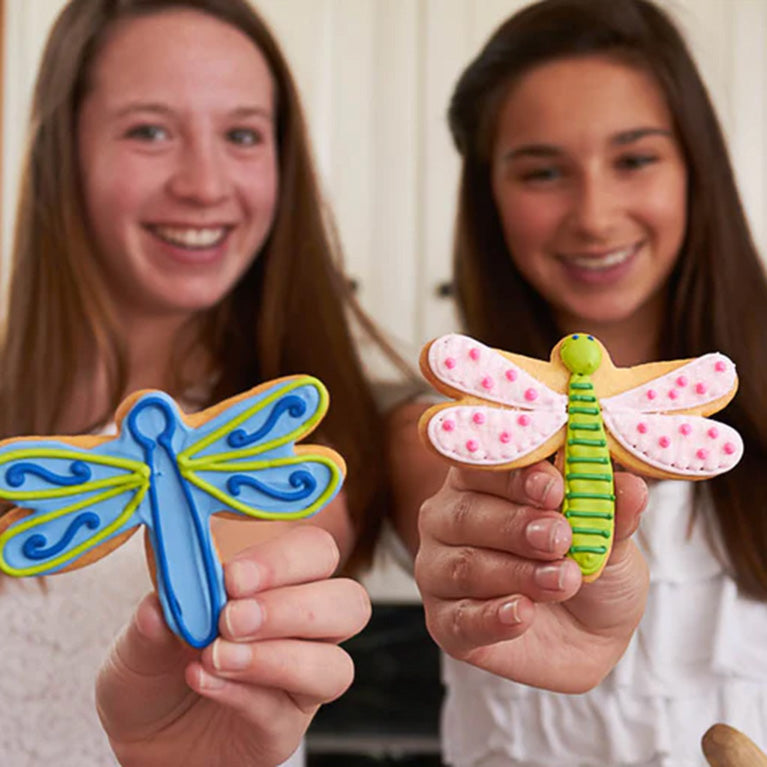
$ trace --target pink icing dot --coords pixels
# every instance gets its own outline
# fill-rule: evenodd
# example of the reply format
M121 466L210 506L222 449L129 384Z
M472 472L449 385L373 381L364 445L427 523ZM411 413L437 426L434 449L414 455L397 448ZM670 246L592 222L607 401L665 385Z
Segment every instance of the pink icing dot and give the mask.
M735 444L728 442L723 445L723 449L725 453L725 454L730 455L734 454L736 450Z
M676 382L677 386L681 387L685 387L688 383L688 379L684 376L681 376L677 377Z
M451 420L445 420L442 424L442 429L445 431L452 431L455 427L455 422Z
M681 434L686 436L690 434L692 430L692 428L689 424L685 423L686 424L683 424L679 427L679 431Z
M670 439L666 436L662 436L658 441L659 445L664 448L668 447L671 443Z
M469 352L469 357L474 361L478 361L480 357L480 352L478 348L474 347Z
M673 389L668 392L668 397L673 400L677 398L678 394L677 390Z
M472 417L472 421L476 424L480 425L484 423L485 421L485 417L483 413L477 412Z
M648 428L646 424L644 422L640 422L637 426L637 431L642 434L648 433L647 432Z
M508 369L505 373L505 376L508 381L513 382L517 379L517 375L516 371L512 369Z
M529 416L527 415L521 415L517 418L517 422L519 425L524 427L529 425L531 420Z
M708 429L707 434L711 439L716 439L719 435L719 431L716 427L712 427Z
M700 448L702 449L700 449L696 451L696 456L700 459L705 461L708 457L709 453L707 450Z
M535 389L531 388L525 391L524 396L526 400L530 402L535 401L538 397L538 393Z
M657 396L657 392L653 389L649 389L646 395L649 400L654 400Z
M491 377L487 376L482 379L481 384L481 385L485 390L489 390L493 388L493 381Z
M726 371L727 367L726 363L722 360L720 360L715 363L715 371L721 373Z
M511 441L511 435L507 432L505 431L501 433L499 438L501 442L505 444Z
M695 389L696 393L702 395L706 393L707 389L706 384L702 382L700 382L695 385Z
M449 357L444 360L444 364L446 368L451 369L455 368L456 364L456 360L451 357Z
M479 447L479 443L475 440L470 440L466 442L466 447L469 452L476 452Z

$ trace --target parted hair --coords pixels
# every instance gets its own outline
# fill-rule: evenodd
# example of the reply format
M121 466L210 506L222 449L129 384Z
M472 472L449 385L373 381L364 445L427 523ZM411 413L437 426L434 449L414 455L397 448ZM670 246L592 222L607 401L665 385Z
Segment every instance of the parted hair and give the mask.
M535 66L557 59L601 54L650 73L666 98L688 172L688 218L686 235L669 284L669 301L659 351L667 359L692 357L715 349L728 354L737 365L741 385L736 399L717 417L737 428L745 440L745 455L736 469L697 488L697 499L710 492L727 558L741 589L749 595L767 599L767 515L762 505L767 497L767 349L763 339L767 321L767 280L747 225L723 134L706 88L680 32L668 15L650 0L543 0L519 11L504 22L462 74L453 93L448 118L453 138L462 160L454 250L454 275L459 306L468 331L492 346L544 358L561 335L549 305L519 273L505 243L491 188L490 157L499 108L514 82Z
M123 393L127 381L126 356L86 218L76 147L77 114L88 88L91 65L115 24L127 19L175 9L199 10L235 27L253 41L268 62L274 84L280 184L276 215L270 234L250 268L227 297L203 318L203 342L210 351L219 378L203 407L277 376L308 372L322 379L331 393L331 406L318 438L334 446L347 460L346 494L359 542L350 562L352 568L368 561L389 493L383 458L381 417L364 374L350 330L350 314L380 342L374 328L357 307L341 270L340 253L329 213L323 206L298 93L291 72L272 33L247 0L71 0L60 14L47 40L34 92L27 152L22 175L9 282L10 290L0 349L0 433L5 436L56 433L76 392L76 370L95 355L107 365L111 397L110 410L99 415L96 422L107 422ZM171 394L180 395L197 382L178 379Z

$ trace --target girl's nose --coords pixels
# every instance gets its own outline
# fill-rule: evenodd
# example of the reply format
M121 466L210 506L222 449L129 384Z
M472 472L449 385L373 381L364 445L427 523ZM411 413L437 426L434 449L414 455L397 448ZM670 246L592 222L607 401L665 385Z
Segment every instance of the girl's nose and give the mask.
M177 164L169 180L169 189L175 197L194 204L207 206L215 204L226 198L229 188L225 165L212 140L196 139L187 143L177 156Z
M574 192L570 219L578 234L585 238L592 239L603 239L609 236L616 219L616 215L620 202L617 189L606 179L602 175L595 174L582 177Z

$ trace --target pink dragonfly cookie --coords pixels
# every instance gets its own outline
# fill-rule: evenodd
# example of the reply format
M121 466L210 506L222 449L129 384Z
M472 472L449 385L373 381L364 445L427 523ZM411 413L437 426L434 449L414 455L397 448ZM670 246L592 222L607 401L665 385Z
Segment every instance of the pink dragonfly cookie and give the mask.
M651 477L699 480L713 477L734 467L743 453L743 440L733 428L705 417L725 407L738 389L734 363L721 353L710 353L695 359L653 363L627 368L616 368L603 345L589 334L577 333L563 338L554 348L548 362L490 348L469 337L451 333L426 345L421 356L422 372L438 390L458 401L434 406L425 412L418 427L428 447L457 465L486 469L505 470L527 466L556 453L566 481L563 511L574 531L570 556L579 564L586 582L596 579L606 564L612 546L614 508L613 459L629 469Z

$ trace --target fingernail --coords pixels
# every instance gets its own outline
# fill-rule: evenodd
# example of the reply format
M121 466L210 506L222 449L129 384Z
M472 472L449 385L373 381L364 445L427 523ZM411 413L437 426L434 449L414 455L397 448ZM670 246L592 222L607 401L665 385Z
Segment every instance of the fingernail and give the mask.
M241 599L228 602L223 611L223 618L227 635L241 640L254 638L263 623L263 611L258 601L253 599Z
M227 573L230 585L233 592L232 596L244 595L256 591L260 586L260 574L258 566L254 563L248 560L234 560L227 565Z
M526 478L524 487L527 497L532 501L540 503L544 502L553 484L554 480L548 473L540 472L536 472Z
M521 618L519 614L519 599L504 603L499 609L498 612L498 617L501 623L507 625L513 625L521 623Z
M215 676L200 668L198 672L198 684L200 688L207 690L214 690L221 689L226 683L226 681Z
M536 584L541 588L549 590L562 590L564 584L565 570L562 565L547 565L536 569L534 573L534 579Z
M525 529L526 538L529 544L540 551L550 553L559 552L564 553L569 544L570 527L564 520L552 519L539 519L529 523Z
M212 648L212 662L215 669L219 671L235 671L242 670L248 667L252 660L252 652L249 645L230 642L216 638Z

